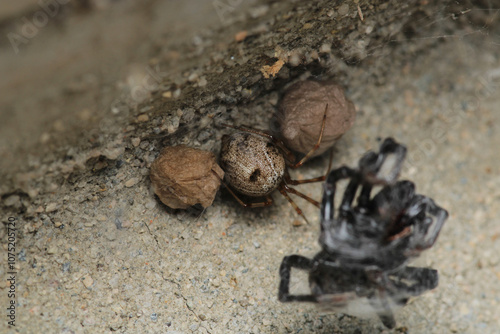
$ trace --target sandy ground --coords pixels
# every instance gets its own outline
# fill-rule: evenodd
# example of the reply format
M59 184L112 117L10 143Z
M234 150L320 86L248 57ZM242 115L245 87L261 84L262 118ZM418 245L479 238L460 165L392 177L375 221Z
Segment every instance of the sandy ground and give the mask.
M279 278L278 269L284 255L298 254L311 257L318 251L318 211L317 208L297 200L311 224L294 226L300 219L282 196L274 193L275 205L263 209L245 210L223 190L207 210L171 210L159 202L150 189L149 166L159 152L159 141L145 138L138 141L126 133L133 133L133 125L127 125L114 114L96 115L83 111L87 100L92 110L111 103L101 96L97 101L84 92L98 82L108 95L121 93L118 83L125 76L119 64L104 72L90 62L87 68L100 76L86 80L74 70L71 78L78 78L70 95L52 93L29 85L17 93L19 99L37 93L13 109L5 107L2 116L8 126L2 127L2 164L6 175L15 175L18 184L27 184L22 193L2 187L2 246L7 254L7 221L9 216L17 218L16 273L16 327L8 327L5 315L0 322L0 333L497 333L500 330L500 169L496 161L500 146L500 27L478 26L426 38L443 40L433 47L391 67L382 85L366 85L360 72L359 79L347 84L347 93L359 112L354 127L336 144L333 166L353 165L367 149L376 149L381 138L392 136L408 147L409 153L402 176L416 182L418 192L434 198L450 215L435 246L412 264L437 268L440 274L439 288L411 301L408 306L396 312L398 327L392 331L385 329L376 317L360 318L342 314L324 314L312 304L283 304L277 300ZM64 134L66 143L92 148L92 139L83 146L79 136L87 135L99 142L94 125L124 126L105 147L83 158L85 173L73 173L61 180L52 176L63 167L74 168L69 162L77 160L84 150L64 148L66 159L55 166L50 157L39 156L33 145L41 143L59 149L52 138ZM245 123L265 129L277 95L270 93L239 109ZM297 177L307 178L323 174L328 164L327 157L320 157L291 173ZM2 82L10 91L2 90L3 106L16 106L15 91L22 86L22 77L1 64L11 78L21 78L16 87ZM75 123L57 122L59 108L50 109L59 102L76 118ZM299 189L315 198L321 198L321 187L318 184L304 185ZM297 273L292 283L294 291L307 291L306 277ZM1 285L0 303L3 310L9 305L9 284ZM139 62L148 53L140 50L122 61L125 64ZM6 146L25 147L20 163ZM34 108L39 102L50 108L46 116L37 114ZM3 255L0 270L1 279L10 275ZM140 45L141 32L123 43ZM24 129L19 120L33 115L33 122ZM218 17L212 12L200 25L213 23ZM182 31L182 24L171 14L171 25ZM99 15L133 15L133 6L120 13ZM32 48L42 47L44 37L33 41ZM25 62L44 59L24 54ZM111 63L113 58L102 51L103 59ZM34 133L17 137L19 129ZM69 79L57 75L66 88ZM216 130L216 139L229 130ZM19 166L26 163L31 169L29 172ZM88 133L75 130L80 124ZM72 96L80 103L76 109Z

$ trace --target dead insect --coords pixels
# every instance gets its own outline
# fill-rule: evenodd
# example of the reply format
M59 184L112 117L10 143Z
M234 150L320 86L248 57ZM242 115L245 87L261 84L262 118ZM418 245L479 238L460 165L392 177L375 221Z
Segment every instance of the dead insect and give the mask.
M447 211L436 205L432 199L415 193L415 185L409 181L396 181L406 154L406 148L388 137L380 146L380 153L369 152L360 159L358 170L344 166L330 172L325 183L321 211L321 230L319 241L322 249L312 260L298 255L285 256L280 268L279 300L283 302L299 301L312 302L338 310L348 307L351 301L366 298L386 327L393 328L396 324L391 308L405 305L411 296L417 296L436 287L439 283L437 270L405 266L408 261L433 245L448 215ZM309 271L310 295L291 295L289 289L291 268ZM336 216L334 214L334 199L337 181L350 178ZM374 185L383 185L382 189L371 199L370 194ZM353 201L360 187L357 205L353 207Z
M267 132L242 126L223 125L241 131L230 135L223 135L220 157L220 164L225 173L226 180L229 186L228 190L242 206L251 208L268 206L274 203L270 194L276 189L286 198L296 211L300 215L307 221L301 210L290 197L289 193L296 195L306 200L319 208L320 203L290 186L301 184L324 181L327 175L304 180L292 180L286 167L297 168L304 164L314 153L318 149L322 139L326 118L327 104L321 127L316 143L302 159L297 162L292 152L286 148L284 144L273 135ZM257 198L265 198L265 201L248 203L239 198L231 188L244 195Z

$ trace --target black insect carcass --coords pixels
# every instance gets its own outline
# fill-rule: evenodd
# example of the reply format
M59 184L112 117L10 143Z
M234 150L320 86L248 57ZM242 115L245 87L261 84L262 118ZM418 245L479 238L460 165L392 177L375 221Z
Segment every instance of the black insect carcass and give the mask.
M379 154L371 151L360 159L358 168L341 167L330 172L325 183L321 211L321 229L319 241L322 249L312 260L298 255L285 256L281 265L280 272L279 300L283 302L299 301L316 303L338 309L357 299L366 298L387 328L395 328L395 320L392 311L392 307L405 305L411 296L417 296L436 287L438 283L438 272L433 269L407 266L407 262L434 244L448 215L447 211L437 206L432 199L416 193L414 184L409 181L396 181L406 154L406 148L390 138L386 138L381 145ZM307 295L291 295L289 289L291 267L308 271L311 293ZM349 179L337 213L335 213L334 200L337 181ZM381 190L372 198L371 191L374 186L382 186ZM357 203L353 203L357 194Z

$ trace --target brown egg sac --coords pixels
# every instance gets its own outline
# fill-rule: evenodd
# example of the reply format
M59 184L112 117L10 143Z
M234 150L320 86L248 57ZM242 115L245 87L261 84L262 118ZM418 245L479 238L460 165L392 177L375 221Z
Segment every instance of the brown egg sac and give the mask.
M151 168L150 177L154 191L163 203L168 206L175 209L184 209L199 203L205 208L211 205L219 188L224 175L224 171L219 166L213 153L196 149L184 145L164 147L157 159L152 163Z
M353 125L356 113L353 103L346 98L342 87L332 82L322 82L308 80L297 83L288 88L280 104L276 117L280 131L279 135L289 149L305 154L313 148L318 139L326 106L328 104L325 127L323 136L320 147L313 156L320 155L333 146L338 139Z

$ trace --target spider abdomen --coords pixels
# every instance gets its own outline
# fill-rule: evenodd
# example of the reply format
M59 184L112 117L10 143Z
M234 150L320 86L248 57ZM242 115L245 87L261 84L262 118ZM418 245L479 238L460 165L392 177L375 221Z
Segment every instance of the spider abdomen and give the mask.
M286 166L285 159L276 146L264 137L255 134L247 133L235 133L229 136L223 136L222 141L220 164L225 171L225 175L228 182L235 190L245 195L253 197L261 197L270 194L281 182L285 172Z

